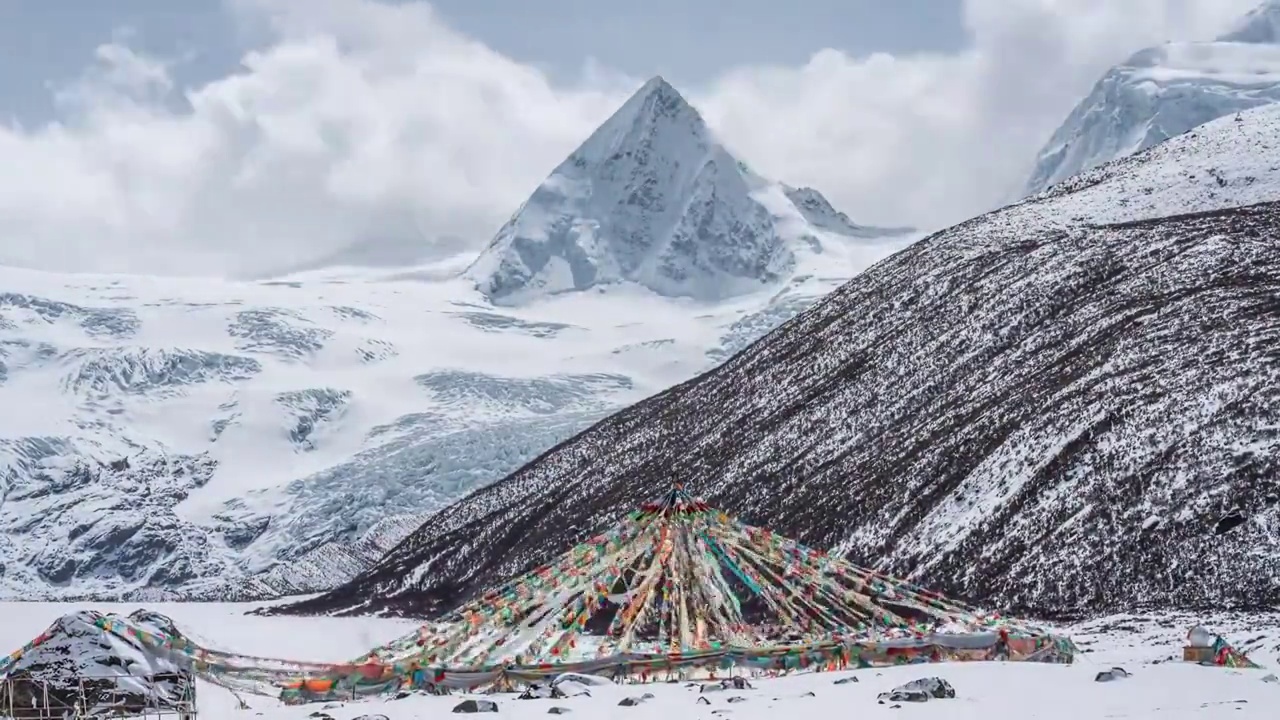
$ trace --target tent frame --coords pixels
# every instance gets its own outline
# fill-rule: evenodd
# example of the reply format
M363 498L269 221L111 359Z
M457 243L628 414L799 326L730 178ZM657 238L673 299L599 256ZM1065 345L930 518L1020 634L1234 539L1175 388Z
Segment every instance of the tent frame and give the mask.
M149 676L109 674L78 675L74 702L69 705L60 702L50 694L51 685L62 689L63 685L19 674L0 678L0 718L15 720L76 720L92 718L138 718L142 720L161 720L165 718L176 718L180 720L196 720L198 716L197 695L195 677L189 677L179 698L173 703L164 703L157 697ZM108 709L95 712L90 705L90 696L100 694L101 690L90 691L86 683L110 685L105 705ZM125 690L121 685L126 681L146 687L145 699L141 707L128 705L127 698L140 694L135 689ZM19 688L33 696L34 705L20 705L15 701ZM31 687L38 688L37 692L29 693Z

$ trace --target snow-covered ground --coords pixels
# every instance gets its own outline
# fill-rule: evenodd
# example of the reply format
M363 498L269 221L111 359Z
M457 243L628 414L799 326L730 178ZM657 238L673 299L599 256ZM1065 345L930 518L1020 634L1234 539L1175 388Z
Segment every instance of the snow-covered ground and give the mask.
M1247 614L1123 616L1094 620L1062 628L1085 649L1074 666L1003 663L923 665L754 680L754 689L709 694L710 704L699 704L697 691L675 684L595 688L591 697L550 700L518 700L512 695L487 696L498 703L500 717L544 716L552 706L569 708L573 714L593 718L664 719L729 717L766 720L794 713L811 713L818 717L904 713L911 717L1071 720L1101 718L1275 718L1280 702L1280 682L1263 681L1280 663L1280 614ZM244 616L247 605L190 603L148 606L171 617L186 635L220 649L299 660L332 661L347 660L413 629L413 621L369 618L289 618ZM198 699L201 716L217 719L253 715L275 720L302 720L319 711L337 720L380 714L394 720L435 718L449 713L466 695L442 697L411 696L400 700L374 699L358 702L286 707L270 698L246 696L250 710L237 710L235 698L222 689L202 683ZM1265 669L1238 670L1195 666L1177 661L1187 628L1200 621L1252 655ZM0 648L7 650L27 642L63 613L84 608L126 613L136 606L0 603ZM914 704L879 703L876 696L915 678L940 676L956 688L957 698ZM1094 682L1094 675L1119 664L1132 674L1129 678L1107 683ZM620 699L649 693L655 696L634 707L618 706ZM835 685L834 680L854 675L858 682ZM728 703L735 696L746 700Z
M599 720L671 720L729 718L769 720L800 715L822 718L880 716L999 720L1089 720L1107 718L1159 718L1163 720L1190 718L1274 719L1280 699L1280 684L1261 683L1262 671L1235 671L1184 665L1143 668L1125 681L1097 684L1092 677L1103 668L1087 664L1071 667L1017 663L985 665L910 666L876 670L802 675L754 682L753 689L703 695L681 684L592 688L592 696L563 699L519 700L514 695L478 696L497 701L499 717L546 717L551 707L568 708L572 715ZM337 720L351 720L367 715L384 715L390 720L421 720L442 717L467 696L426 697L414 696L400 700L337 704L333 707L285 707L249 700L254 712L276 720L304 719L319 711ZM956 688L957 698L933 700L922 704L879 702L877 696L913 679L940 676ZM235 716L233 699L201 689L200 711L219 718ZM648 693L655 696L634 707L622 707L618 701ZM836 679L856 675L860 682L835 685ZM714 697L709 704L699 704L698 697ZM736 696L745 701L729 703Z

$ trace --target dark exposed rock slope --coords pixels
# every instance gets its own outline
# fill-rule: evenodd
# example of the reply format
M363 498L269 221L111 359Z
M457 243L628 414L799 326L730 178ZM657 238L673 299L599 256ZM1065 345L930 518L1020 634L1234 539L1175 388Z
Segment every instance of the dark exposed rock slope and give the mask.
M1224 120L1061 184L1046 195L943 231L882 262L717 369L606 419L500 482L444 509L352 583L284 611L435 614L515 572L549 559L677 480L742 518L967 599L1044 613L1148 603L1186 606L1280 602L1280 203L1280 110L1264 109Z

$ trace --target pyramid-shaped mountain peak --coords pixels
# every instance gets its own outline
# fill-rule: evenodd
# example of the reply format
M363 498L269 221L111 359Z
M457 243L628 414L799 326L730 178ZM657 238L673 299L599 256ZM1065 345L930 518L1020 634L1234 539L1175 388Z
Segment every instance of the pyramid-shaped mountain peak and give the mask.
M655 75L646 82L635 94L641 96L656 93L668 93L680 96L679 92L660 75Z
M594 159L601 153L612 154L619 146L642 143L662 134L670 138L697 139L703 146L712 143L710 130L700 114L678 91L660 76L654 76L638 90L583 143L570 159L574 157Z
M759 195L772 187L734 158L715 138L698 112L661 77L654 77L639 89L544 181L499 232L466 274L491 301L516 304L547 295L622 283L635 283L662 295L715 301L759 289L786 276L796 260Z
M680 92L660 75L656 75L648 80L633 94L628 102L638 102L642 103L646 100L651 98L663 102L676 103L691 107L688 102Z

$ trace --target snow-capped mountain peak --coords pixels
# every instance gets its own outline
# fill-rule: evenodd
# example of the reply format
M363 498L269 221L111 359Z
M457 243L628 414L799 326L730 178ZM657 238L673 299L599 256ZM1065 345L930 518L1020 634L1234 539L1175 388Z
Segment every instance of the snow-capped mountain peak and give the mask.
M1040 152L1024 192L1032 196L1079 173L1141 151L1212 120L1280 100L1280 2L1272 0L1245 16L1234 30L1212 42L1175 42L1139 51L1104 75L1086 98L1078 104Z
M1275 44L1280 43L1280 0L1267 0L1245 16L1236 26L1233 30L1219 37L1219 41L1228 42L1267 44Z
M705 155L715 143L707 126L701 116L678 91L660 76L654 76L638 90L575 151L566 162L583 163L605 163L619 153L624 154L648 143L670 152L692 158Z
M792 239L811 238L810 228L775 222L780 214L792 221L800 217L783 196L781 186L758 177L719 143L698 112L663 78L649 80L552 173L510 219L466 274L491 301L515 305L537 297L619 283L634 283L663 296L718 300L758 290L787 276L796 264Z

